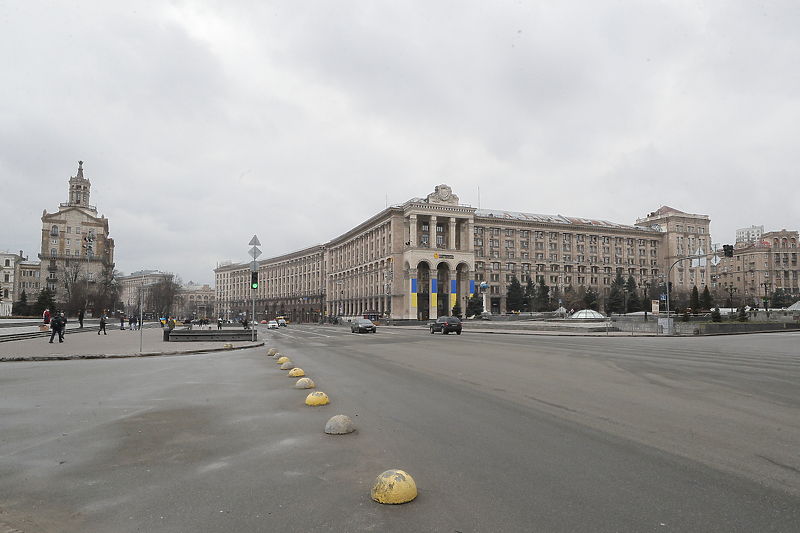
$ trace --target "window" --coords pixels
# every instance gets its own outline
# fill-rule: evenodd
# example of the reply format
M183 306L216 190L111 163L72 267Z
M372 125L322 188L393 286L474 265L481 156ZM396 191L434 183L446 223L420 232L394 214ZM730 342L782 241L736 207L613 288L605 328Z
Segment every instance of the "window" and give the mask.
M58 226L55 225L51 227L50 234L52 236L58 236L59 234Z

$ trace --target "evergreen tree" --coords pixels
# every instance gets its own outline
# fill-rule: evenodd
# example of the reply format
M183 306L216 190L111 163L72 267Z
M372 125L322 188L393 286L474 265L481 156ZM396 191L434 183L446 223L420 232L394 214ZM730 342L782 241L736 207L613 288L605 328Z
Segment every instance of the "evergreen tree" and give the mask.
M550 288L545 284L544 277L540 277L536 292L535 305L535 311L550 311L550 305L549 296Z
M54 292L45 287L40 292L36 302L33 306L32 311L35 316L39 316L43 314L46 308L50 310L52 315L55 311Z
M25 290L23 289L20 295L20 300L12 304L12 315L17 316L28 316L30 313L30 307L27 301L27 295Z
M522 311L524 306L524 291L519 281L515 275L512 275L511 281L507 288L506 301L506 307L507 311Z
M467 303L466 316L469 317L476 316L480 316L483 310L483 297L479 292L475 292L469 299Z
M585 295L583 299L584 308L599 311L598 294L591 286L586 288Z
M739 322L746 322L748 321L748 317L747 312L745 306L741 306L739 309L737 317Z
M694 285L691 294L689 306L695 314L700 308L700 303L699 292L696 285Z
M460 305L457 300L457 303L453 306L452 311L452 316L461 317L462 310Z
M721 314L719 307L716 307L711 313L712 322L721 322L722 319Z
M623 289L625 282L622 277L621 273L617 272L617 275L613 281L606 305L609 313L623 313L625 309Z
M627 307L626 311L629 313L633 313L643 311L642 303L638 295L638 290L636 282L633 276L631 274L626 283L627 295Z
M527 311L533 311L534 305L534 300L536 289L531 276L528 277L525 289L525 302Z
M714 302L709 290L708 286L705 287L700 298L700 308L704 310L710 309L714 308Z

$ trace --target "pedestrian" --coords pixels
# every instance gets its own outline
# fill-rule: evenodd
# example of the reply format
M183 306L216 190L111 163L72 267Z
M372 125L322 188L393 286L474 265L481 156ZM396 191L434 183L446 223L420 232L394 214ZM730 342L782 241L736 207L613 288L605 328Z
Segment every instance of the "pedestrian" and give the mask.
M222 320L220 317L217 322L218 330L222 330Z
M106 334L107 336L106 327L106 319L105 315L102 315L101 317L99 330L98 331L98 335L100 335L101 330L105 336Z
M133 318L131 315L128 320L129 329L132 330L133 330Z
M51 332L51 336L49 342L49 343L53 343L54 338L58 334L58 330L60 322L60 317L57 315L51 319L49 317L46 317L50 325ZM59 337L60 339L60 334Z
M125 328L125 320L124 316L120 316L120 330L124 330Z
M59 342L63 342L64 340L64 336L67 322L67 318L65 316L64 312L60 312L60 327L58 332L59 334Z
M78 313L78 320L80 325L80 329L83 329L84 312L81 308Z
M45 309L43 315L44 324L50 324L51 320L51 314L49 309Z

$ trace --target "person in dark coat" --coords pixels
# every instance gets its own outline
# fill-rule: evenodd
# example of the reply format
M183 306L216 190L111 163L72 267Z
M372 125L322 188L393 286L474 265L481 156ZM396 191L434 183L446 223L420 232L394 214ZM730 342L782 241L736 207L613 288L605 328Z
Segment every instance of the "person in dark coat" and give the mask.
M105 315L102 315L100 321L100 326L98 331L98 335L100 335L101 330L102 331L104 335L107 335L106 328L106 319Z
M80 325L80 329L83 329L84 312L81 308L78 313L78 320Z
M56 334L57 334L60 342L64 342L64 329L66 325L67 320L62 311L61 313L52 318L51 323L51 331L52 329L51 337L49 342L52 343Z

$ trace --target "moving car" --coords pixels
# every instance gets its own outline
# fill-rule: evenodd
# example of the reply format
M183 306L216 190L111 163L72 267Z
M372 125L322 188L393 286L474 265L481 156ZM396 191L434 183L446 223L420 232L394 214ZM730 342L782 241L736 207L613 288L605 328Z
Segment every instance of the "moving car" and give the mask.
M278 318L276 321L278 326L287 327L287 321L283 318Z
M462 329L462 325L461 320L457 317L439 317L436 321L429 324L431 335L437 331L441 331L443 334L447 334L451 332L455 332L460 336Z
M356 333L369 332L376 333L377 329L374 323L367 319L359 318L351 321L351 332Z
M270 320L267 324L267 329L278 329L278 322L274 320Z

